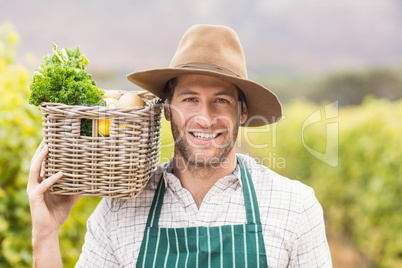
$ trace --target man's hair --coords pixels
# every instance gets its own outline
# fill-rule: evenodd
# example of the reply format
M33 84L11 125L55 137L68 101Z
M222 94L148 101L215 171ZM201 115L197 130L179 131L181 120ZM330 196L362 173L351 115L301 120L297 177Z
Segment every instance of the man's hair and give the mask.
M176 87L178 79L176 78L178 77L173 77L175 78L170 79L166 84L163 92L164 94L165 99L169 101L167 102L170 104L173 97L175 87Z
M167 101L168 99L168 103L170 104L172 100L175 88L178 80L177 77L174 77L167 82L164 89L164 96ZM240 108L242 113L243 109L243 103L245 103L247 107L247 105L246 98L242 90L236 85L235 85L238 95L238 99L240 103Z

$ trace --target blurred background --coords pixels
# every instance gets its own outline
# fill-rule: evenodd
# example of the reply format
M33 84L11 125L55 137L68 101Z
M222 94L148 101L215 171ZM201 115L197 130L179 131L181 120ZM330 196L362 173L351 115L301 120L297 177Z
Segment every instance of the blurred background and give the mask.
M402 159L402 2L395 0L359 0L353 1L288 0L274 1L254 0L188 1L86 0L54 1L0 0L0 267L31 267L30 219L26 188L31 157L42 138L41 113L38 108L28 104L29 88L33 73L40 64L44 55L51 53L52 44L69 48L79 47L89 60L88 71L102 89L140 90L126 80L127 73L144 69L168 66L183 33L192 25L202 23L227 25L237 31L246 55L249 77L274 91L284 105L284 119L272 126L254 129L243 129L236 146L238 151L251 155L284 176L300 181L314 188L317 197L323 206L334 267L402 267L402 171L400 159ZM61 250L65 267L73 267L80 253L84 238L86 220L101 199L94 197L85 197L79 201L60 233ZM161 161L166 161L171 156L173 145L168 122L163 122ZM307 125L307 120L318 112L321 118ZM312 154L311 150L331 157L330 161Z

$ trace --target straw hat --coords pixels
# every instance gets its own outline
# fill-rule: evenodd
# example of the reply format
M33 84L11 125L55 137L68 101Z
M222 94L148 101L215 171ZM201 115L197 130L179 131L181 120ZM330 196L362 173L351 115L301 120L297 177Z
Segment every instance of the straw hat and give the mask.
M164 98L163 91L167 82L171 79L183 74L200 74L211 75L232 83L239 87L243 92L246 97L248 112L248 118L244 126L260 126L276 122L282 117L281 105L275 94L268 89L261 85L248 79L244 53L237 35L235 31L225 26L205 25L195 25L185 32L168 68L153 69L135 72L127 75L128 80L159 97Z

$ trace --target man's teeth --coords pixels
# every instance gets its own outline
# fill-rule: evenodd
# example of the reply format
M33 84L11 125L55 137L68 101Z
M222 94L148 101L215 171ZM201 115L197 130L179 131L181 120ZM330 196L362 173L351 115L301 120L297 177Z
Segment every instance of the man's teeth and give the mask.
M213 139L217 137L218 135L219 134L215 134L203 133L193 132L193 135L197 138L206 140L211 139Z

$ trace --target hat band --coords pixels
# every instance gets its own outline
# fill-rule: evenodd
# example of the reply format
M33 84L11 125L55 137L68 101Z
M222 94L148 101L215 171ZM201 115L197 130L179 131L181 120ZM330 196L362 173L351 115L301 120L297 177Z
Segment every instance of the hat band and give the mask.
M207 63L199 62L191 62L193 63L181 64L174 67L175 68L183 68L194 69L207 70L218 72L224 74L241 78L240 76L230 70L223 67Z

